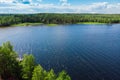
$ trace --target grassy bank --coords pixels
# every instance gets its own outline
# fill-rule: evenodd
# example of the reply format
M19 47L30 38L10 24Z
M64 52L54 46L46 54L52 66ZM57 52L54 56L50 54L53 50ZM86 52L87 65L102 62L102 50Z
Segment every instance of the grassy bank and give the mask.
M20 24L15 24L10 26L37 26L42 25L53 26L57 26L59 24L50 24L38 23L18 23ZM94 22L80 22L76 24L106 24L108 23L104 23Z
M57 26L59 24L46 24L44 25L51 26Z
M39 23L30 23L26 22L28 23L24 23L14 24L7 27L12 27L25 26L37 26L42 25L51 26L49 27L60 25L58 24L51 24L53 23L49 24ZM75 24L106 24L108 23L104 23L94 22L79 22ZM6 26L2 26L0 27L4 27Z
M94 22L80 22L76 24L106 24L108 23L104 23Z
M59 24L50 24L38 23L21 23L12 25L10 25L15 27L20 26L37 26L42 25L53 26L57 26Z
M44 24L42 23L21 23L12 25L10 26L36 26Z

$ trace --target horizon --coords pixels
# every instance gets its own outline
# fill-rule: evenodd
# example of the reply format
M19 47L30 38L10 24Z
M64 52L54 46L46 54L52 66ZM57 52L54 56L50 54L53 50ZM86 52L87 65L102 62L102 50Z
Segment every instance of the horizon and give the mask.
M91 15L108 15L106 14L111 15L120 15L120 13L0 13L0 15L27 15L32 14L32 15L36 14L34 15L39 14L62 14L60 15L65 14L78 14L83 15L81 14L86 15L86 14Z
M50 1L46 0L0 0L0 14L30 14L47 13L66 13L73 14L71 13L80 14L120 14L120 1L118 0L93 0L91 1L87 0L81 1L65 0L48 0Z

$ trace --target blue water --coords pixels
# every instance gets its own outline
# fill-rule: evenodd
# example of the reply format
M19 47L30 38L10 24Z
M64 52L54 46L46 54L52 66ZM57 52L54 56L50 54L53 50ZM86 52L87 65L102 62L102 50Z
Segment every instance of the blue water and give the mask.
M41 64L44 68L48 70L52 68L57 72L58 72L64 69L68 72L68 73L72 78L72 80L120 80L120 24L106 25L79 25L75 24L73 25L62 25L54 27L41 26L27 27L16 27L0 28L0 45L4 42L9 41L14 45L14 49L18 52L20 57L25 53L31 53L36 57L36 61Z

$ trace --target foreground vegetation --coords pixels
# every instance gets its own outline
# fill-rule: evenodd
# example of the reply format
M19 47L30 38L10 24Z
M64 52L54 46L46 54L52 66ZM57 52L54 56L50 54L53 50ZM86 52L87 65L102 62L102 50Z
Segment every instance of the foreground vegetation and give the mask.
M0 26L9 26L19 24L19 25L17 25L18 27L21 23L23 26L24 24L26 25L30 25L32 24L33 26L33 23L42 24L40 23L45 24L71 24L82 23L86 24L85 23L89 24L87 23L91 24L96 23L98 24L99 22L100 24L103 23L111 24L112 23L120 23L120 14L58 14L42 13L40 14L1 14L0 17ZM25 24L27 23L31 23L30 24Z
M59 72L61 73L55 74L53 69L51 69L50 71L46 71L45 68L44 70L40 64L36 64L35 61L35 59L33 55L31 53L30 55L24 54L23 58L21 61L18 57L17 53L14 51L13 50L13 46L11 46L10 42L6 42L5 44L4 42L2 46L0 46L0 80L71 80L70 76L68 75L66 75L68 74L64 71Z

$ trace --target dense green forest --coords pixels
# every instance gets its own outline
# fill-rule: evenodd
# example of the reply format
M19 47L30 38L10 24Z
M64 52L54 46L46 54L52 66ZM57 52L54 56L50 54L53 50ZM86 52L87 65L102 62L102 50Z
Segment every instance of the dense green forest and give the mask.
M15 24L26 23L36 23L51 24L72 24L84 22L91 22L106 23L110 24L113 23L120 23L120 14L59 14L55 13L57 14L49 13L42 13L38 14L0 14L0 26L10 26Z
M35 59L33 55L31 54L27 55L29 54L25 54L24 53L23 58L21 61L18 57L17 53L13 50L13 46L9 43L11 42L6 42L5 44L4 42L2 46L0 46L0 80L71 80L70 76L64 71L59 72L58 74L54 73L54 70L52 69L48 71L46 71L45 68L44 70L40 64L37 64L35 63Z

